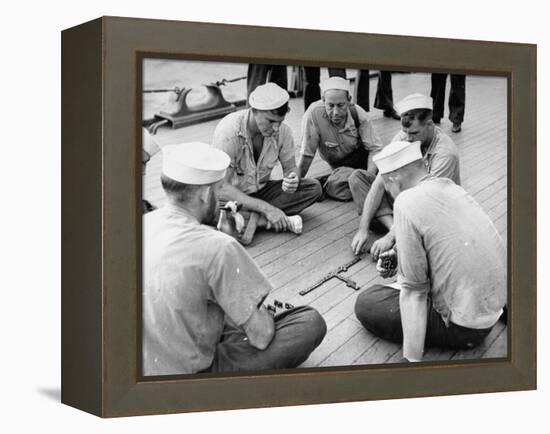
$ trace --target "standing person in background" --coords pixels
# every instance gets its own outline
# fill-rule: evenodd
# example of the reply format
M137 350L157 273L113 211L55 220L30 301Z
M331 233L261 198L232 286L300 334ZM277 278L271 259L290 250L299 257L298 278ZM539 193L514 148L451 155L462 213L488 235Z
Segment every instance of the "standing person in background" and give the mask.
M400 117L393 107L393 94L391 80L391 71L379 71L378 81L374 107L383 111L383 116L391 118L396 120L400 120ZM355 86L355 102L367 111L369 111L370 85L370 70L359 70L357 76Z
M450 91L448 104L449 108L449 119L452 123L452 132L457 133L461 131L461 126L464 120L465 106L465 84L466 76L458 74L449 74L433 73L431 76L431 96L433 100L433 120L435 124L440 124L441 120L444 116L445 89L446 87L447 75L450 75L451 86Z
M286 65L249 64L247 74L247 99L253 91L259 86L269 82L273 82L283 89L288 91L288 84L287 69Z

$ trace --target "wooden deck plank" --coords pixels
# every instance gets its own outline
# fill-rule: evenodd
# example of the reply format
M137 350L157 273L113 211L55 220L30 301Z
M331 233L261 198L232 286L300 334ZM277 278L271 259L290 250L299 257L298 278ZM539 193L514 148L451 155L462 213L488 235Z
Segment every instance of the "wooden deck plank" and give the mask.
M493 328L489 334L482 343L478 346L469 350L465 350L456 352L451 358L451 360L456 360L477 359L482 358L483 354L490 348L504 330L506 327L499 321Z
M373 334L368 332L360 327L357 332L349 337L343 337L342 344L316 366L346 366L356 364L356 360L367 350L376 343L377 339Z
M348 340L350 336L354 335L363 329L363 328L354 321L346 320L340 323L329 331L323 340L323 344L316 348L316 349L302 366L304 367L311 366L317 366L329 356L336 351L342 346L342 340L344 339Z
M508 340L507 329L508 328L504 327L501 332L494 341L482 355L483 358L499 358L508 356Z

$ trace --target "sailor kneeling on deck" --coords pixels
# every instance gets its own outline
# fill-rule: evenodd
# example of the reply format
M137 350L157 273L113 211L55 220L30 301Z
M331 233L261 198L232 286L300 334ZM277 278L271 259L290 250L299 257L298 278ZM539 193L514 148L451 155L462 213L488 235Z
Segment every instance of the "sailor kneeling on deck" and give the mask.
M376 134L366 112L359 106L351 103L350 86L349 81L340 77L332 77L320 83L322 99L310 105L304 115L302 123L302 142L298 166L300 176L306 176L317 150L323 160L329 164L332 170L330 174L323 181L323 188L326 195L331 198L338 200L347 201L353 199L359 212L362 210L364 199L370 186L376 177L377 169L371 158L383 147L381 141ZM367 183L364 179L371 180Z
M167 198L166 206L144 215L143 223L144 281L143 304L143 374L149 376L212 372L290 368L300 365L321 342L326 332L325 322L316 310L306 306L296 307L274 316L262 304L272 288L270 282L241 245L233 238L207 225L216 221L219 206L216 194L223 181L230 159L225 153L202 143L163 146L163 162L161 179Z
M230 158L230 164L220 191L220 200L225 201L235 201L241 204L244 211L251 211L251 222L254 215L258 217L256 224L260 227L272 228L278 231L290 231L301 234L302 222L300 216L294 216L317 201L322 195L321 186L317 180L303 178L297 173L294 144L291 128L283 122L288 109L289 93L274 83L267 83L256 88L248 98L251 108L229 114L219 122L214 133L213 146L227 153ZM283 180L270 180L272 171L277 162L281 164L283 172ZM242 240L247 245L251 239Z
M375 285L367 289L358 297L355 307L356 316L365 327L379 337L403 344L403 356L410 361L422 360L424 348L433 346L467 350L481 343L501 316L506 300L506 251L501 238L489 217L466 191L449 179L435 177L429 173L423 161L419 142L393 142L374 158L386 188L394 198L394 227L397 251L383 252L378 268L381 274L392 274L391 270L381 269L380 264L385 255L397 255L397 283L392 285Z
M439 128L435 126L432 120L433 108L432 98L419 94L411 94L396 104L396 108L401 117L401 124L402 130L395 135L391 142L402 141L412 142L419 141L423 160L427 170L432 176L449 178L457 184L461 185L459 157L458 150L452 139ZM380 253L390 249L395 243L395 238L393 230L393 197L385 190L382 178L380 174L368 188L362 189L358 195L358 200L363 202L363 210L358 230L352 240L351 247L355 254L359 254L368 244L370 223L375 218L390 231L372 244L370 252L374 260L377 260ZM364 177L364 183L370 183L373 179ZM355 176L362 177L362 173L356 173Z

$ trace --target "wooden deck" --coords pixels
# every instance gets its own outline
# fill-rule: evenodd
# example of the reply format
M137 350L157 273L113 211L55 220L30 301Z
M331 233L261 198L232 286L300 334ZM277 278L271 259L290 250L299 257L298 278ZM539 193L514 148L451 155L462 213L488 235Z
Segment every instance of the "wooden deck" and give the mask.
M248 250L272 282L275 288L268 301L275 299L298 305L308 304L317 309L326 320L328 331L324 340L302 367L378 364L398 361L402 354L401 346L378 338L363 328L354 315L354 304L358 293L335 278L304 297L297 293L317 281L329 272L354 258L349 244L357 228L359 219L352 203L324 200L303 211L304 229L302 235L259 232ZM455 134L450 132L451 123L445 119L440 127L453 138L460 151L461 174L463 186L486 210L505 241L507 236L507 149L506 80L502 78L468 76L466 82L466 114L462 132ZM425 354L425 361L507 357L507 328L499 322L481 346L469 351L454 351L431 349ZM176 130L160 130L157 138L162 144L198 140L210 143L217 120ZM430 77L426 74L393 74L394 101L398 100L413 92L430 93ZM159 182L160 158L158 154L149 163L144 181L144 196L156 205L162 205L164 198ZM352 267L347 274L360 285L362 289L381 281L369 256L365 254L365 259ZM400 128L399 122L382 117L381 110L371 109L370 115L376 130L385 145ZM303 99L291 100L291 111L286 121L293 130L297 149L300 142L300 123L303 112ZM315 176L326 173L329 167L317 155L308 175ZM375 92L376 79L371 79L371 107ZM280 169L274 171L274 178L280 177Z

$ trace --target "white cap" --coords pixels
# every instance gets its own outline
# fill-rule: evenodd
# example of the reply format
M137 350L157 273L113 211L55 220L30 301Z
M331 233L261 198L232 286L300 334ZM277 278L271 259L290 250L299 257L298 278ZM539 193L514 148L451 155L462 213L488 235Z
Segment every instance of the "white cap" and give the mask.
M195 142L181 144L167 145L162 148L163 154L162 169L162 173L166 176L176 181L187 184L199 185L210 184L218 181L224 178L226 169L230 162L229 156L224 152L204 143Z
M395 104L395 108L398 114L401 115L411 110L418 109L426 109L433 110L433 105L432 98L419 93L415 93L408 96L403 99Z
M422 157L420 146L421 142L419 141L414 142L400 141L390 143L386 146L377 154L373 157L373 161L379 169L379 173L382 174L392 172L412 162L423 158Z
M256 88L249 96L249 102L250 106L258 110L275 110L282 106L289 101L289 93L274 83L270 82Z
M324 95L325 92L329 90L342 90L347 91L349 95L351 91L350 82L342 77L335 76L324 80L320 83L321 95Z

